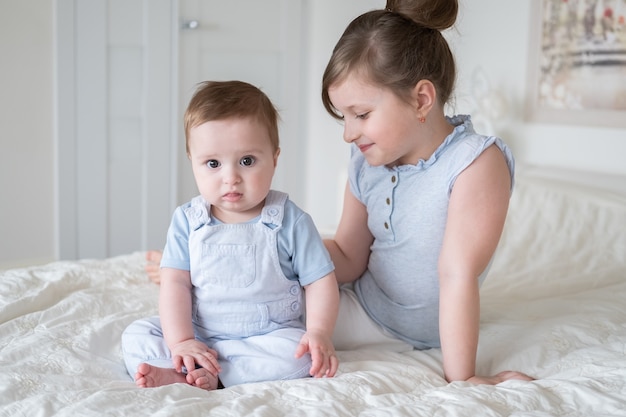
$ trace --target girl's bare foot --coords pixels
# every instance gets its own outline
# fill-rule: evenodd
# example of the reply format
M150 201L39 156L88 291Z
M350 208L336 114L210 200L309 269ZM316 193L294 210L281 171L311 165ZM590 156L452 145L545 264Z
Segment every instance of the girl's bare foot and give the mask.
M218 383L218 379L203 368L199 368L191 372L186 375L178 372L172 368L161 368L150 365L146 363L143 363L138 366L135 376L135 382L138 387L144 388L157 387L177 383L187 383L202 389L209 390L213 390L217 388Z
M155 250L147 251L145 256L147 263L146 262L145 270L150 280L158 285L160 282L160 263L162 256L162 252Z

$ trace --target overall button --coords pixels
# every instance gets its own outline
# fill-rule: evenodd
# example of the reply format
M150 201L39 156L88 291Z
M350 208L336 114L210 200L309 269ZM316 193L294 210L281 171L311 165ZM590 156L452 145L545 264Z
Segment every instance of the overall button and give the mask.
M300 303L298 302L293 302L291 305L292 312L293 311L298 311L300 308Z
M290 289L290 294L293 295L298 295L300 292L300 287L297 285L292 285Z
M278 209L274 208L271 208L268 210L268 214L272 216L274 216L278 215Z

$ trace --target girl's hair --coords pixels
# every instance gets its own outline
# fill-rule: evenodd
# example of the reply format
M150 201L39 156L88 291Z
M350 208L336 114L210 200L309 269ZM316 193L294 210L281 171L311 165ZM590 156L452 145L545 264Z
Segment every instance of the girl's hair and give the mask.
M375 10L362 14L350 23L336 45L324 73L322 83L322 101L330 115L339 119L343 118L334 107L329 97L328 91L330 87L343 81L350 74L355 74L372 83L389 89L402 99L408 101L412 90L420 80L429 80L435 87L439 102L443 106L451 96L456 76L454 59L447 42L440 31L451 27L456 20L458 9L458 0L387 0L386 10Z
M242 81L206 81L200 83L189 103L184 116L184 128L186 140L186 150L189 155L189 137L191 129L204 123L210 121L234 118L253 118L266 127L268 131L272 146L275 152L279 147L279 137L278 130L279 114L270 99L257 87Z

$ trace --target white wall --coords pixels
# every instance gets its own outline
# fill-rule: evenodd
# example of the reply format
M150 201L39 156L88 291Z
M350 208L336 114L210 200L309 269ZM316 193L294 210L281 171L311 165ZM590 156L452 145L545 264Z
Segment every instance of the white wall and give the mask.
M55 219L53 115L53 2L46 0L0 0L0 127L0 268L46 261L55 258ZM473 75L477 69L482 69L492 86L506 95L510 103L507 126L494 124L493 129L512 146L518 161L586 170L626 174L626 164L622 159L626 152L626 129L616 129L527 123L523 117L529 65L528 58L532 1L470 0L461 2L461 12L456 30L446 33L456 54L459 71L455 111L462 112L469 110ZM384 5L384 0L307 0L306 5L306 43L304 101L307 150L302 162L306 165L306 201L304 205L321 229L332 229L338 218L338 196L341 192L338 178L347 164L348 147L342 140L340 126L324 113L319 96L321 76L332 47L349 20L361 12Z
M307 138L306 150L307 154L306 187L306 203L304 207L312 216L322 233L331 233L338 220L345 183L342 179L349 156L349 146L343 141L341 125L327 114L321 103L321 79L332 50L348 22L363 12L379 7L382 1L366 0L338 1L332 0L309 0L307 13L309 26L306 49L308 53L308 61L305 66L308 70L305 79L306 85L303 89L306 94L305 99Z
M509 119L507 125L496 130L512 147L518 161L542 165L563 167L591 171L626 174L626 129L587 127L588 126L529 123L524 120L524 108L528 89L529 47L531 24L534 20L530 10L535 1L471 0L461 2L461 13L456 32L450 41L454 47L459 73L457 91L460 112L464 110L462 103L471 91L471 79L478 67L484 70L492 86L505 93L510 101Z
M0 0L0 268L52 260L54 256L54 183L53 102L53 6L51 1L41 0Z

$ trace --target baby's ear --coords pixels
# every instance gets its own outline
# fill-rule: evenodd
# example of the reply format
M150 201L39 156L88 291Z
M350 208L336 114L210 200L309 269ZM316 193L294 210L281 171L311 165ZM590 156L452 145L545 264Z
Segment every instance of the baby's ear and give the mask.
M277 148L277 149L274 156L274 167L278 166L277 165L277 161L280 154L280 148Z

